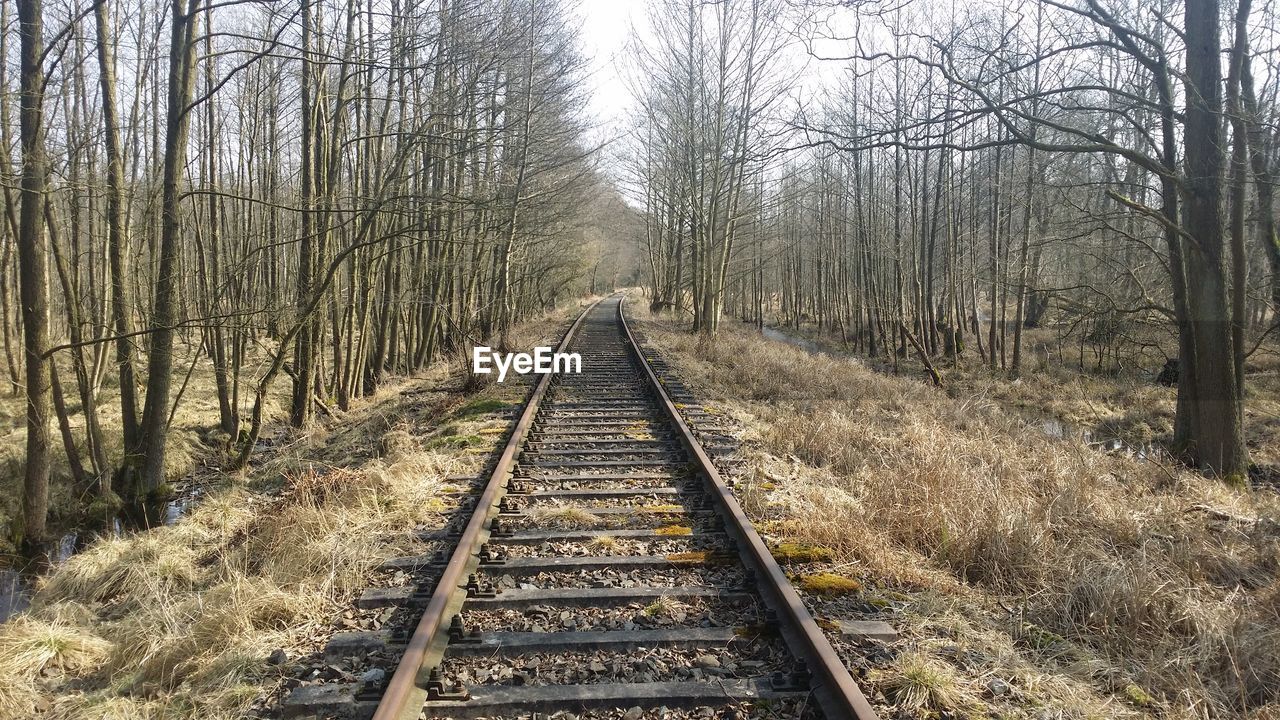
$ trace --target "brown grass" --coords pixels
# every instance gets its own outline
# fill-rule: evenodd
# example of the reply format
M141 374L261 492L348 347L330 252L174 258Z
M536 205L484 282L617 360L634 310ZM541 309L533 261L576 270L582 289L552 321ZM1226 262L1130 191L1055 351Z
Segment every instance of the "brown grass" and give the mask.
M412 538L412 528L438 520L426 500L456 462L428 453L396 451L392 457L372 462L363 469L311 469L287 476L277 496L265 498L239 486L214 496L179 524L130 537L103 541L69 560L42 585L29 618L0 627L35 637L35 628L56 627L82 644L99 649L91 662L78 665L90 675L81 692L52 691L54 718L147 717L237 717L279 677L266 660L274 648L295 646L321 627L362 588L372 569L388 558L421 550ZM30 708L40 695L18 696L0 689L0 705ZM69 607L90 608L74 622L58 621ZM34 679L37 665L7 676Z
M1023 418L992 399L995 391L949 396L913 379L884 376L847 359L816 356L728 326L716 346L699 348L696 338L647 322L645 332L694 388L745 425L751 466L775 488L744 499L744 505L778 541L830 547L841 564L905 599L882 603L900 608L907 634L923 636L927 663L897 662L890 688L903 706L931 708L947 699L910 676L931 676L943 648L962 638L1001 660L989 670L1018 675L1026 691L990 703L1006 710L1043 704L1065 709L1068 717L1119 717L1147 711L1125 688L1133 684L1169 717L1214 718L1275 711L1280 699L1280 502L1274 494L1239 491L1187 470L1093 450L1076 440L1052 440L1028 431Z
M457 368L442 361L417 378L390 381L339 419L297 433L273 427L276 451L259 456L247 474L225 477L177 524L134 535L97 541L43 579L30 611L0 626L0 720L28 720L40 709L48 720L231 720L274 698L289 667L270 665L266 660L277 647L298 658L312 651L380 565L389 558L427 552L416 530L442 526L449 501L441 497L444 477L477 471L482 461L474 451L490 449L505 419L472 409L504 406L523 397L522 386L497 383L469 401L455 393ZM187 442L184 428L209 427L218 412L199 372L176 419L178 444ZM518 342L555 335L577 308L566 306L512 333ZM465 447L433 446L430 440L443 434L467 436ZM181 465L193 455L180 447L168 454Z
M217 428L218 414L213 368L207 358L201 358L192 366L191 359L201 351L198 347L181 346L176 349L176 383L186 382L186 388L170 427L165 455L165 475L171 480L183 477L203 464L216 465L228 437ZM25 444L25 401L23 397L5 394L0 397L0 552L10 551L10 526L20 511L23 448ZM82 488L74 487L60 438L55 433L56 445L52 457L50 488L51 525L55 528L75 525L94 497ZM124 454L120 432L119 392L115 376L108 375L97 397L99 420L104 432L104 447L109 461L115 465ZM66 390L72 409L70 420L79 441L83 442L84 418L78 414L73 382ZM264 417L269 421L284 414L278 396L271 396L264 405ZM256 351L247 359L245 373L258 372L254 364L263 361L264 355ZM60 367L63 377L75 378L71 366ZM70 363L65 352L54 356L62 363ZM185 377L188 367L193 367L190 377ZM81 458L87 467L89 459Z
M692 527L677 524L673 524L660 527L655 530L655 534L662 536L686 536L692 534Z
M600 524L600 518L586 509L575 506L566 506L553 508L536 508L530 514L532 521L542 527L564 528L587 527L593 527Z

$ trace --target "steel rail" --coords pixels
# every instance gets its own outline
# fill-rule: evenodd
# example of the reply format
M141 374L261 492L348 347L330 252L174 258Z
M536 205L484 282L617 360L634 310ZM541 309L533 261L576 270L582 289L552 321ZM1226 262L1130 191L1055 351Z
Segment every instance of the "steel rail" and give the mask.
M465 581L468 566L479 551L481 535L486 532L495 508L505 490L512 466L554 376L547 374L541 376L530 396L510 437L440 578L373 715L371 720L400 720L416 694L425 697L425 690L420 681L429 649L442 629L447 628L445 615L452 600ZM599 304L599 299L584 310L566 332L556 350L564 353L589 312ZM412 711L412 718L418 717L420 709Z
M727 485L671 399L637 343L624 315L625 295L618 307L618 317L632 352L645 370L659 404L671 420L688 451L706 477L731 532L738 537L741 556L763 581L759 589L779 616L782 632L792 651L806 662L815 679L814 692L827 720L878 720L877 715L847 670L838 654L829 642L744 512Z

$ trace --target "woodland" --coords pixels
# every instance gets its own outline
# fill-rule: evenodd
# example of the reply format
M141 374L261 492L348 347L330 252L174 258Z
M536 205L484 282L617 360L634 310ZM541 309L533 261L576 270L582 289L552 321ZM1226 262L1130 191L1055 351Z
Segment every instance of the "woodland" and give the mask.
M1053 364L1108 374L1141 372L1177 387L1175 418L1162 444L1180 460L1237 485L1258 469L1246 445L1244 402L1252 393L1248 362L1273 359L1280 306L1280 249L1275 218L1276 92L1275 8L1270 3L1071 0L953 3L795 3L761 2L666 3L653 14L654 35L637 45L640 109L630 139L627 187L645 209L646 276L653 287L653 307L689 317L694 331L713 336L725 317L815 332L896 370L902 358L921 364L935 386L943 384L940 369L969 357L1009 380ZM797 43L807 61L795 63Z
M320 417L339 420L358 398L482 342L502 348L512 326L568 299L628 284L644 285L653 312L669 312L710 343L728 318L816 333L886 365L918 364L935 384L965 362L1010 381L1052 362L1102 374L1139 371L1176 385L1176 415L1163 445L1178 459L1232 485L1271 471L1250 459L1244 405L1255 393L1250 365L1275 355L1280 304L1280 248L1274 199L1279 72L1273 4L1251 0L1009 0L966 3L797 0L657 0L637 6L631 37L614 62L634 101L616 128L599 123L587 109L592 86L578 5L562 0L171 0L17 0L0 4L0 183L0 335L4 356L8 537L18 546L49 540L49 517L148 506L168 496L183 464L174 458L173 426L194 413L202 427L195 453L228 472L249 467L271 422L307 429Z
M12 539L36 545L47 538L50 478L71 488L71 501L102 515L122 506L144 508L170 494L169 429L191 403L214 411L202 442L228 470L250 464L264 424L276 412L297 428L340 413L392 376L410 374L479 337L502 341L512 324L567 297L590 291L600 267L600 221L622 211L592 162L594 148L585 137L583 62L567 5L554 2L300 2L46 3L25 1L0 7L0 157L5 217L0 237L0 329L14 425L27 420L5 456L5 473L22 478L20 515L12 524Z

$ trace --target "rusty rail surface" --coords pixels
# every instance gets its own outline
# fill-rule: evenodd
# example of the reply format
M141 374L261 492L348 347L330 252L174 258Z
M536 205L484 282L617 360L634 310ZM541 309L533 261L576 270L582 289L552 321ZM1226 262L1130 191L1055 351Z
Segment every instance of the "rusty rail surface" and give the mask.
M417 718L421 708L410 708L416 697L418 706L425 695L425 679L421 677L429 648L445 625L447 607L466 579L467 566L478 551L482 534L487 532L495 507L504 491L515 459L554 376L546 373L540 377L524 408L459 540L440 578L373 715L373 720L397 720L407 714ZM557 351L564 352L587 315L601 301L596 301L582 311L567 331L558 346Z
M705 476L726 521L726 527L738 537L741 556L762 580L761 590L778 615L787 644L797 656L805 660L815 678L814 692L828 720L877 720L877 715L847 670L838 654L829 642L744 512L712 461L670 398L635 339L623 312L625 296L618 309L618 318L631 347L645 371L660 405L675 426L686 447Z

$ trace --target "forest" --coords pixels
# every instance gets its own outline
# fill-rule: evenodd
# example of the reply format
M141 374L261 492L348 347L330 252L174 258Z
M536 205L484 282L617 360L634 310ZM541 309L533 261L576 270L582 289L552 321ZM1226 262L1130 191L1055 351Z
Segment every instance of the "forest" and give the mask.
M296 428L344 411L390 376L411 374L477 338L502 343L509 327L540 309L623 278L647 284L653 311L669 310L711 336L725 317L812 331L883 363L920 362L940 385L938 366L969 358L1016 379L1033 356L1103 373L1142 369L1177 383L1177 410L1167 448L1188 462L1234 482L1268 470L1251 463L1244 431L1249 359L1274 355L1280 291L1280 246L1273 196L1278 75L1270 4L1051 2L796 4L775 0L652 3L618 61L636 101L614 136L599 131L586 109L590 90L575 9L558 2L191 2L130 7L102 0L90 4L19 1L0 18L0 119L5 218L0 235L0 328L15 425L5 471L23 479L10 537L20 543L46 540L51 477L71 490L57 498L108 513L169 495L169 428L189 403L216 405L216 424L203 433L228 468L245 468L276 409Z
M174 464L165 460L174 418L193 402L217 408L205 438L229 469L250 463L265 420L281 405L295 428L309 426L315 415L340 413L391 375L411 374L475 337L502 340L512 324L589 287L599 267L598 218L617 212L584 133L582 65L572 18L560 3L193 2L134 5L115 3L4 3L0 44L0 120L5 219L0 237L0 329L15 423L25 397L26 439L15 433L5 454L5 473L21 477L21 513L12 537L33 544L46 539L50 474L99 515L166 496ZM210 381L188 391L193 375Z
M1028 2L924 3L809 3L793 14L785 2L665 3L653 15L654 34L639 45L640 107L629 141L626 187L645 209L644 244L655 306L690 314L694 330L714 335L723 316L813 330L896 369L899 357L922 361L934 384L942 384L937 367L964 354L1013 379L1032 366L1071 364L1102 373L1143 370L1177 386L1177 415L1165 444L1175 456L1231 482L1243 483L1251 467L1243 425L1249 361L1274 357L1280 305L1280 248L1274 200L1276 58L1274 8L1267 2ZM800 92L825 67L820 91Z

